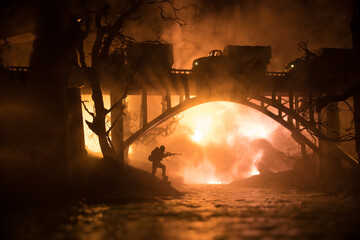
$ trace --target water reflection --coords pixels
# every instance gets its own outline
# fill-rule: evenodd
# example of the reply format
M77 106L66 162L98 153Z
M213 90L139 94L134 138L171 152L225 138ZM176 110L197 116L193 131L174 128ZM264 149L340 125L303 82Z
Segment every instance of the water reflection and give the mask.
M227 186L211 185L213 186L194 186L182 189L188 193L181 199L165 200L158 199L150 202L141 202L118 205L90 205L82 203L75 206L58 209L44 209L30 210L17 216L12 227L14 239L176 239L298 239L356 239L360 234L358 228L360 221L360 208L355 199L341 199L334 197L328 197L318 193L304 193L292 191L234 188Z

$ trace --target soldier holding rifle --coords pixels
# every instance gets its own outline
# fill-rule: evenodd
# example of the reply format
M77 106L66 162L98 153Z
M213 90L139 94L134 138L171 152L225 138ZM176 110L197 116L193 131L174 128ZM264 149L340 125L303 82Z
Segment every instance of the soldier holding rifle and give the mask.
M149 161L152 161L152 175L154 176L156 173L157 168L161 168L162 169L162 173L163 181L167 181L168 177L166 175L166 166L160 162L166 157L170 156L181 155L176 153L165 152L165 146L161 145L160 148L158 147L155 148L151 153L148 158Z

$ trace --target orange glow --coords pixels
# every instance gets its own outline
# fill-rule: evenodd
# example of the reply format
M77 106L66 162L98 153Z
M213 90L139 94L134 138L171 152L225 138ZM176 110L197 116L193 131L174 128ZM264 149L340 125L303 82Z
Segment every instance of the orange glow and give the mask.
M250 176L259 175L260 173L255 166L252 166L251 173L250 171Z
M158 135L155 140L145 144L137 141L128 148L129 165L151 172L151 164L148 160L148 156L156 146L165 145L166 151L183 154L163 161L166 166L166 173L173 182L183 182L187 184L228 184L234 181L260 174L258 166L265 167L263 160L268 159L269 153L265 152L275 139L279 142L288 144L290 137L290 133L283 129L279 123L259 112L243 105L229 102L212 102L199 105L181 113L175 132L169 135ZM152 97L148 101L148 121L161 114L161 97ZM129 103L127 116L140 116L140 98L132 96L128 98ZM97 140L90 130L85 131L87 138L86 144L89 151L100 153ZM140 119L135 117L130 120L131 132L139 130ZM84 96L82 100L90 100L90 96ZM110 100L109 96L104 100L107 105ZM83 113L87 118L91 120L89 114ZM282 149L286 151L287 147L282 144Z
M130 145L128 149L128 154L133 154L134 153L132 145Z
M216 176L214 167L206 158L202 165L201 164L197 166L189 166L185 168L183 174L185 183L190 184L227 184L231 181L221 180Z
M273 130L273 126L278 125L273 121L264 121L265 116L263 115L250 113L248 112L256 112L254 110L247 108L243 115L236 116L236 119L226 119L230 122L223 122L218 118L224 111L229 110L231 111L237 109L240 105L230 102L214 102L200 105L186 111L181 123L191 129L193 133L192 138L195 142L204 141L219 141L219 133L226 125L231 124L235 125L237 129L236 132L227 133L221 134L221 140L225 136L228 143L232 143L235 136L243 136L251 139L260 138L265 138L269 137ZM270 122L272 126L268 126ZM253 116L246 116L251 115Z
M190 162L186 162L182 174L185 183L204 184L227 184L235 180L260 174L257 168L257 162L262 158L263 154L260 150L252 150L251 146L249 145L251 141L260 138L269 139L273 132L279 124L254 110L238 104L227 102L214 102L200 105L188 110L184 112L184 116L180 121L181 126L189 129L191 141L195 143L202 148L205 154L203 161L197 159L188 161L201 162L195 166ZM234 156L231 163L234 166L227 171L221 172L217 170L214 164L218 164L217 161L228 161L229 156L225 155L230 152L233 152ZM212 146L219 146L219 149L226 149L224 155L214 156L214 150ZM250 146L237 150L236 146L240 143ZM248 163L244 165L243 151L247 149L246 155ZM209 153L209 159L206 157Z
M86 123L85 120L92 122L92 116L89 115L84 108L83 106L82 108L83 120L84 129L85 141L85 147L89 154L97 156L102 157L102 155L97 135L93 132L89 128ZM83 101L88 101L85 104L89 111L94 112L94 105L92 100L91 95L81 95L82 102ZM110 106L110 95L103 95L103 97L105 108L109 108ZM111 117L109 113L106 118L107 126L108 127L110 127L111 121Z
M210 180L208 183L208 184L212 184L221 185L222 183L223 182L214 181Z
M245 177L250 177L255 175L259 175L260 173L257 168L256 165L259 161L263 155L263 152L261 151L259 152L258 152L256 156L253 159L250 170L248 173L249 174Z
M192 136L192 139L193 141L198 143L201 142L201 141L203 137L201 136L203 135L200 130L195 130L195 132Z

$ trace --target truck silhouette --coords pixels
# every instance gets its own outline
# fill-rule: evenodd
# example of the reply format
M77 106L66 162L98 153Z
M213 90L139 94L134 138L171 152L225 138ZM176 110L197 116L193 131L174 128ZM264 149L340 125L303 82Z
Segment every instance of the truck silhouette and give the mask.
M339 91L339 87L343 87L345 83L350 84L354 84L355 79L354 75L358 74L359 71L356 65L357 61L355 53L352 49L328 48L322 48L309 56L305 56L290 62L285 68L288 78L288 84L293 85L293 88L299 89L303 88L315 90L334 90L335 92Z
M264 76L271 58L271 46L243 46L227 45L223 51L219 50L211 50L207 57L198 58L193 61L192 68L192 76L195 80L198 94L203 88L214 88L218 82L230 81L230 79L237 79L234 81L240 81L245 78L249 81L255 81L258 76Z

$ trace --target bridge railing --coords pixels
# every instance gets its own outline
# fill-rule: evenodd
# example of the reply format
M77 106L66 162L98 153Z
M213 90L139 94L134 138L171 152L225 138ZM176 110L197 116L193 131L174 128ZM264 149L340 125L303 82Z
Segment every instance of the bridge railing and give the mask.
M174 74L178 74L182 75L180 74L190 75L192 71L191 69L171 69L171 73Z
M19 72L25 72L29 71L29 67L19 66L10 66L6 68L10 71Z
M275 77L285 77L287 76L287 72L266 72L265 74L266 76Z

